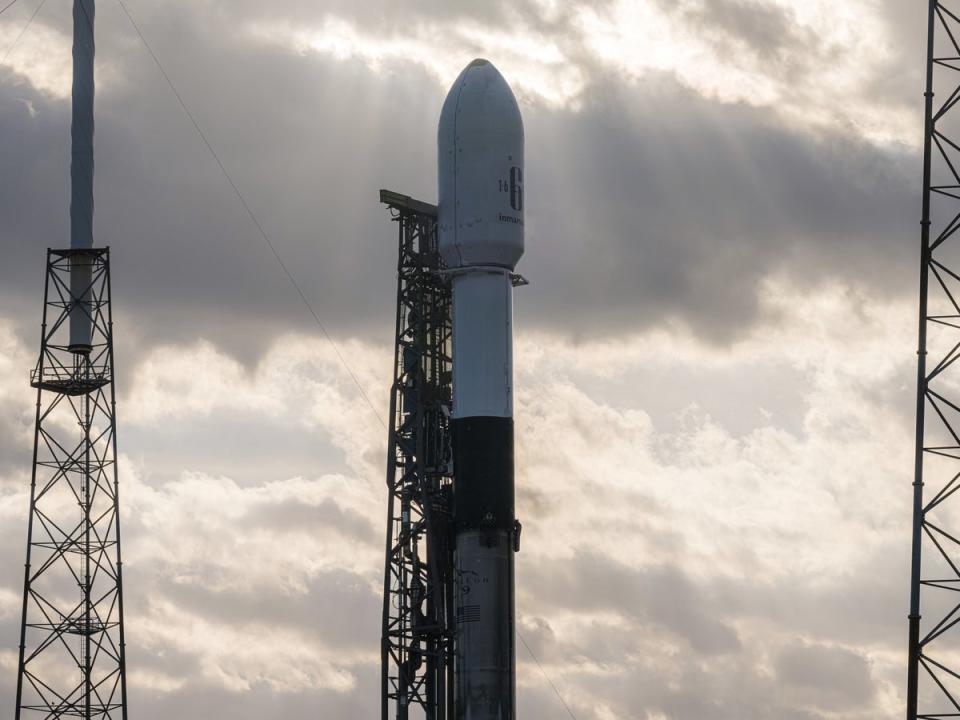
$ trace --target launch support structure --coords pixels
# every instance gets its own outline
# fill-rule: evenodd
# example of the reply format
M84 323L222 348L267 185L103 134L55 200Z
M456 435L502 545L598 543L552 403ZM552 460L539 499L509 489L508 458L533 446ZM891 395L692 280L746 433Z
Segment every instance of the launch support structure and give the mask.
M960 261L957 232L960 227L960 138L957 127L960 93L960 4L956 0L929 0L927 7L927 47L920 268L919 327L916 406L915 464L912 493L912 555L911 559L906 720L949 718L960 716L960 665L956 659L960 643L960 528L957 518L957 492L960 488L960 400L957 390L957 361L960 357Z

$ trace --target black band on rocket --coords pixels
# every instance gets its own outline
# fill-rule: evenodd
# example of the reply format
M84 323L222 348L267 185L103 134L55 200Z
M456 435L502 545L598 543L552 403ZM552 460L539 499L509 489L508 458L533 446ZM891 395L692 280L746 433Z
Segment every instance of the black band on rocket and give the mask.
M456 478L454 494L454 522L456 530L489 529L512 531L514 523L514 474L513 419L509 417L471 417L452 420L454 459Z

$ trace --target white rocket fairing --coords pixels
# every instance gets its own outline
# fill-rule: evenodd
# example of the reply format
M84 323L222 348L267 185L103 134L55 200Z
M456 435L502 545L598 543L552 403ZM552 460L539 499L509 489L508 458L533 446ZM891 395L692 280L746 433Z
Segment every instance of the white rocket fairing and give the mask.
M519 542L519 525L514 514L512 359L512 272L524 249L523 206L523 125L516 99L502 76L490 62L477 59L462 72L452 87L443 106L438 131L439 198L438 211L438 246L453 282L453 424L455 489L454 506L456 587L456 718L466 720L514 720L516 713L515 688L514 552Z
M478 59L473 61L460 75L449 92L442 109L438 131L439 209L439 236L440 250L448 267L492 266L513 269L524 252L522 175L524 144L523 123L515 97L501 74L486 60Z

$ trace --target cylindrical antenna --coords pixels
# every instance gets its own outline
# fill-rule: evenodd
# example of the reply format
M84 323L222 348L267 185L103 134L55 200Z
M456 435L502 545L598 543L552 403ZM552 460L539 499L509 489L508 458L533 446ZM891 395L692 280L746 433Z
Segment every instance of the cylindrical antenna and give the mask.
M71 249L75 251L71 263L71 293L74 303L70 315L70 351L81 354L89 353L92 345L92 326L93 304L91 295L92 273L92 256L86 251L93 247L94 116L95 0L74 0L73 13L73 57L71 199L70 213Z

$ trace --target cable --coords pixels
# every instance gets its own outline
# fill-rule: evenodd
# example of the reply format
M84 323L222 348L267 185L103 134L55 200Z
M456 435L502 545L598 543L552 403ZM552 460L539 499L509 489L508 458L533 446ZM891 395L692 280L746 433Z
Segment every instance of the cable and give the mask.
M574 720L578 719L559 691L557 687L546 672L539 660L521 634L518 629L517 634L519 639L535 662L539 669L570 716Z
M37 6L18 35L13 42L8 48L4 54L0 64L5 64L10 54L15 48L31 25L36 16L44 5L47 0L40 0ZM0 11L0 15L14 4L19 0L13 0Z
M156 54L153 50L127 8L123 0L117 0L121 8L164 78L167 84L238 199L290 283L313 318L316 324L330 344L341 363L355 384L360 394L383 428L387 429L386 423L364 390L361 384L305 294L282 259L277 249L251 208L192 113Z
M10 0L5 6L0 9L0 16L18 2L18 0Z
M518 628L516 630L518 638L534 661L544 678L546 679L562 705L573 720L577 720L576 716L548 674L538 658L529 645ZM522 293L514 293L514 323L516 326L516 319L521 313L522 297Z
M369 398L335 342L280 255L276 247L261 224L192 113L156 54L147 41L123 0L116 0L164 78L179 104L230 186L288 280L328 341L356 386L360 394L380 424L386 429L386 424L383 418ZM518 629L517 636L530 655L568 713L573 720L578 720L575 715Z

